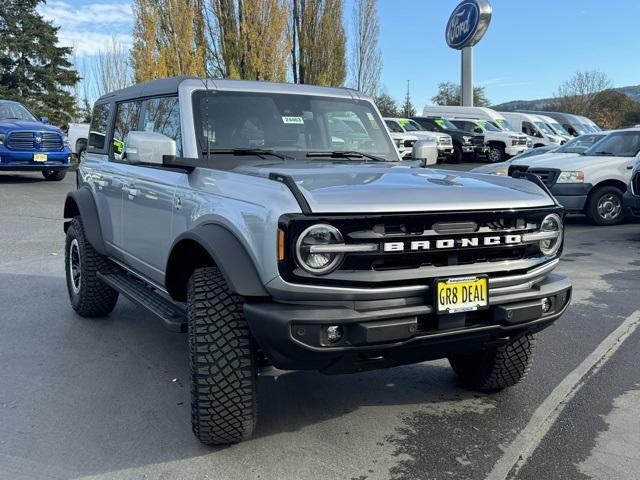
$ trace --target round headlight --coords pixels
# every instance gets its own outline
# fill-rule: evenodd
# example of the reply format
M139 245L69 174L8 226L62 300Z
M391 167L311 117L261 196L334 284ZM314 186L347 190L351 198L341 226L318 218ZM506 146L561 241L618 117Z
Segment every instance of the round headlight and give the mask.
M316 224L304 230L299 237L296 243L296 256L299 266L308 272L317 275L327 274L335 269L343 259L344 254L336 252L326 251L322 248L331 245L343 243L343 238L339 230L332 226L327 224Z
M541 224L540 231L542 233L557 233L553 238L544 239L540 241L539 246L540 249L543 254L549 256L555 255L559 250L562 243L563 235L563 226L561 218L556 214L548 214L543 220Z

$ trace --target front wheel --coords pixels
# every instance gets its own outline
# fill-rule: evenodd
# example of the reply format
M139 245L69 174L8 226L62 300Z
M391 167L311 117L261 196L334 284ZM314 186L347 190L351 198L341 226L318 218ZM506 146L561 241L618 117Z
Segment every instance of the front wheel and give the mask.
M453 153L449 158L450 163L458 164L462 162L463 158L463 153L460 147L456 145L454 145L453 149Z
M60 181L65 178L66 174L66 170L45 170L41 172L46 181Z
M65 246L65 268L67 288L72 307L78 314L84 317L99 317L108 315L115 307L118 297L118 292L101 281L97 275L100 271L107 272L113 268L110 264L108 259L97 252L87 240L80 217L75 217L71 222L67 231Z
M487 160L491 163L496 163L504 161L506 156L504 147L499 145L490 145L489 150L487 154Z
M588 219L592 224L599 225L614 225L619 224L624 220L623 193L620 189L612 186L606 186L597 189L589 196L585 210Z
M486 391L498 391L514 385L521 381L529 372L533 358L535 343L535 337L532 333L521 337L509 343L477 353L466 355L460 355L449 357L450 364L457 375L462 386L471 390Z
M257 421L257 373L256 348L244 315L242 299L230 291L223 276L217 268L208 267L196 269L189 281L187 307L191 377L191 411L192 429L196 437L203 443L209 445L236 443L252 436Z

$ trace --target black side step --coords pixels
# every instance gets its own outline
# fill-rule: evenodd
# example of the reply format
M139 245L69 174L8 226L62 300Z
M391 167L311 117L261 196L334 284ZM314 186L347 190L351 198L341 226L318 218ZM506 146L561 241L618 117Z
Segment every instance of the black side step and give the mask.
M104 273L98 272L97 276L105 283L122 294L130 300L139 305L145 308L160 318L164 323L167 329L176 332L187 332L187 325L186 312L177 305L159 294L153 289L141 281L124 271L112 273Z

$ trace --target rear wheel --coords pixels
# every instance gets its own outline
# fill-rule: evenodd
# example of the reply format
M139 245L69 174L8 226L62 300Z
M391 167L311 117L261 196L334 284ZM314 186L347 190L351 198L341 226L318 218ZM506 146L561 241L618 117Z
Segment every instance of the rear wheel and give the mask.
M489 146L489 150L486 156L487 160L492 163L503 162L506 156L504 146L494 144Z
M65 178L66 174L66 170L45 170L41 172L43 176L47 181L60 181Z
M528 374L532 363L535 344L535 337L532 333L521 337L509 343L477 353L466 355L460 355L449 357L449 361L463 386L469 389L483 391L498 391L516 384Z
M243 312L243 300L228 290L227 282L216 267L198 268L189 280L187 309L189 330L189 344L191 375L191 415L193 432L202 443L209 445L235 443L250 438L255 427L257 416L257 375L256 348Z
M585 211L588 219L592 224L599 225L613 225L621 223L624 219L623 196L623 192L618 188L611 186L605 186L597 189L589 195Z

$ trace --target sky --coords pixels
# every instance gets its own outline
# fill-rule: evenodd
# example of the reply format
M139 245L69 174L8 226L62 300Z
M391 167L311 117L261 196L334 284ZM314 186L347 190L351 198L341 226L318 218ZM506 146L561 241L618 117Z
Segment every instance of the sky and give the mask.
M640 16L640 0L489 0L493 7L493 17L486 35L474 49L474 77L476 85L483 86L490 101L495 104L511 100L526 100L552 96L560 84L578 70L599 70L605 72L616 87L640 84L640 40L638 36L638 20ZM438 82L446 81L460 82L460 53L446 46L444 31L448 18L459 0L379 0L380 44L383 63L381 82L385 91L401 103L405 95L409 79L412 103L420 109L436 94ZM48 0L40 12L60 28L59 37L61 43L75 47L79 57L89 64L98 51L114 36L126 45L131 42L132 18L131 0ZM352 0L345 0L345 23L348 34L351 27Z

